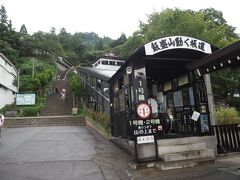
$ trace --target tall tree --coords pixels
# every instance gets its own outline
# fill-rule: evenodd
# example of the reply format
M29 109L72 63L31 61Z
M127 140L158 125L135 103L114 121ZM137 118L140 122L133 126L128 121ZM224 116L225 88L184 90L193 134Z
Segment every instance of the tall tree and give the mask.
M7 13L4 5L1 5L0 12L0 23L5 24L6 26L7 22Z
M23 24L20 29L20 33L24 34L28 34L27 29L25 25L26 24Z

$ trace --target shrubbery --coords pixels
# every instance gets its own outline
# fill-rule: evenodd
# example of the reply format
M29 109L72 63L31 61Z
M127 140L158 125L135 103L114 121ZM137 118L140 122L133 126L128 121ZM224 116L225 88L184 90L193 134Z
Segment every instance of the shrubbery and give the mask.
M217 123L220 124L240 124L240 119L238 111L234 108L233 107L229 108L231 107L219 107L216 112Z
M98 128L102 129L103 131L109 135L111 134L110 116L104 113L99 113L88 109L87 111L86 109L86 115L90 117L92 121L96 124Z

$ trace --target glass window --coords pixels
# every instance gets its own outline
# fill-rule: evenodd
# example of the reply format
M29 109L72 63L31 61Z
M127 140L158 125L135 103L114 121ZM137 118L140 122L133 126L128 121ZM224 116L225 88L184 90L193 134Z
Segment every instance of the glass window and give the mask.
M115 61L109 61L110 65L115 65Z
M191 105L190 104L190 99L189 92L189 88L183 88L182 92L183 94L183 104L187 106Z
M118 91L118 82L116 81L113 86L113 91L116 92Z
M177 77L175 80L174 78L172 82L173 88L173 89L177 89L178 87L178 82Z
M182 90L177 91L173 92L174 106L175 107L183 106L183 103Z
M108 65L108 61L102 61L103 66L104 65Z
M120 79L119 77L118 83L118 87L120 91L124 86L124 81L122 76Z
M121 91L119 94L119 111L125 111L125 102L124 95L124 91Z
M172 93L168 93L167 96L167 102L168 108L172 109L173 107L173 98Z
M179 77L178 80L178 85L181 86L188 83L189 82L188 77L188 75L186 74L184 75Z
M122 66L123 64L123 62L117 62L117 66Z
M113 104L114 112L118 112L119 110L119 105L118 96L115 96L113 99Z
M169 82L165 83L164 86L164 91L167 91L172 89L172 85L170 80Z
M162 102L160 104L160 113L164 113L167 112L166 101L166 97L165 94L162 98Z
M193 105L195 104L194 101L193 88L191 87L189 87L189 93L190 105L194 106Z

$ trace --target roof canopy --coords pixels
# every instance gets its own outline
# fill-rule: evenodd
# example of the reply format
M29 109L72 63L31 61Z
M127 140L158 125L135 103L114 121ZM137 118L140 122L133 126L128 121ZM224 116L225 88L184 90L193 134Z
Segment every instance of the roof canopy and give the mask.
M191 37L181 36L172 36L158 39L150 42L138 48L129 58L125 64L125 66L122 66L113 77L117 76L118 73L123 71L123 68L126 68L127 65L132 64L134 66L140 63L145 64L147 76L149 76L154 79L158 79L158 80L163 82L171 79L175 77L188 72L190 70L186 68L186 65L196 60L202 59L202 58L207 56L213 52L217 50L217 48L213 46L206 42Z
M240 65L240 41L238 41L234 43L211 54L199 60L186 65L186 66L188 69L189 70L199 69L199 70L202 74L206 74L226 67L239 67Z

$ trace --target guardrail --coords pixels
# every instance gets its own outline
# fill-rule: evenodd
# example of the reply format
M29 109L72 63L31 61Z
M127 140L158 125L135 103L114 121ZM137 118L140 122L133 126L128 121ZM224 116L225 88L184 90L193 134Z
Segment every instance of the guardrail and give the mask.
M218 146L217 144L218 152L219 154L231 152L235 152L240 151L240 124L230 124L226 125L213 125L212 127L212 131L216 137L217 138Z

